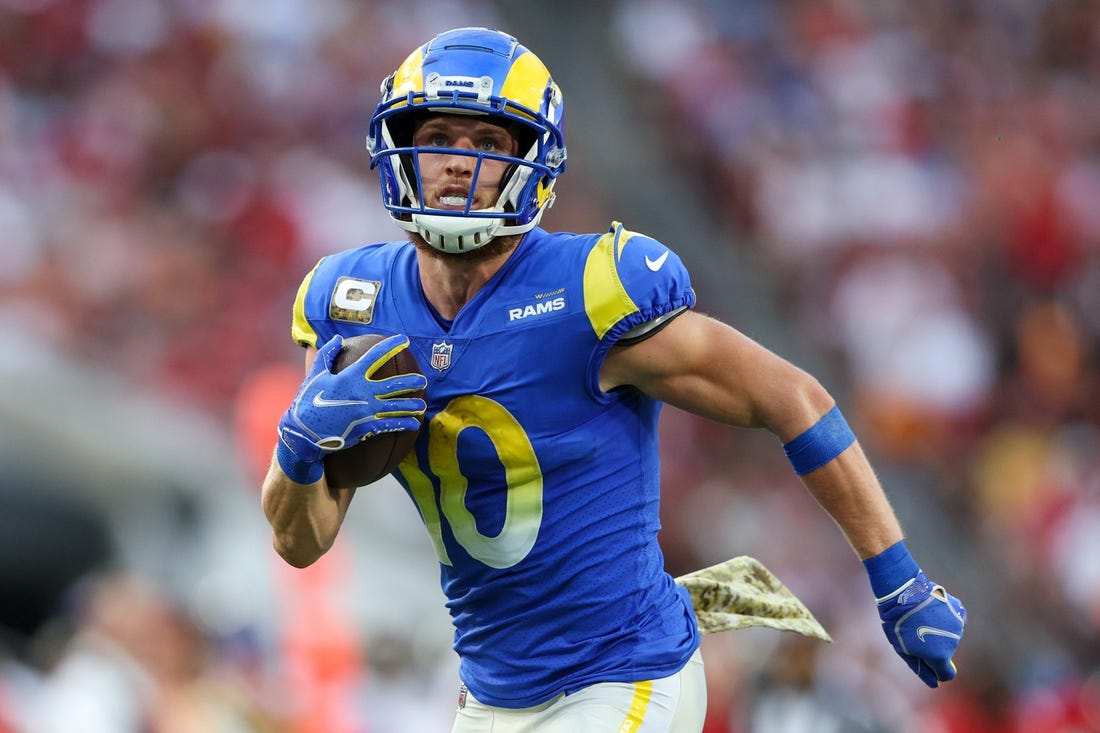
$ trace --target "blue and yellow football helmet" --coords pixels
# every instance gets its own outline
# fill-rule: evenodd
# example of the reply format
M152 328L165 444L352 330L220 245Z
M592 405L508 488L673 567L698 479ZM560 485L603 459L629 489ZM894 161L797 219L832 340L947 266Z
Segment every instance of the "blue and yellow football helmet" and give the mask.
M488 28L462 28L444 32L417 49L381 84L382 99L372 116L367 144L372 166L379 170L384 205L394 220L405 230L417 232L436 249L452 253L467 252L486 245L494 236L521 234L536 226L545 210L552 205L554 180L564 170L566 154L563 132L563 95L542 61L510 35ZM509 164L496 205L490 209L445 210L426 207L420 198L419 149L411 145L415 121L425 113L488 115L521 130L518 156L507 156L493 153L434 148L429 152L476 156L475 177L483 159L505 160Z

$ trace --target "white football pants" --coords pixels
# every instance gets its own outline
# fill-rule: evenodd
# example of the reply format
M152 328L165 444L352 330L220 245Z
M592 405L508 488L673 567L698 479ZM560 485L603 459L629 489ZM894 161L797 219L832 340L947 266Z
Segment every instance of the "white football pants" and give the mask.
M468 692L457 713L452 733L701 733L704 721L707 701L703 661L700 652L696 652L678 673L662 679L630 683L597 683L570 695L561 694L541 705L522 709L509 709L492 707L479 702Z

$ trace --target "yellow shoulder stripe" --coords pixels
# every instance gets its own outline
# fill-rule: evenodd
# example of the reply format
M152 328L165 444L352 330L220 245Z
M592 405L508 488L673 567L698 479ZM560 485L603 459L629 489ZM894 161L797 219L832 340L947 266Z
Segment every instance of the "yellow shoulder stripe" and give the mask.
M317 335L305 316L305 300L310 284L320 262L320 260L306 276L299 287L293 306L293 312L291 334L294 341L302 345L317 346Z
M618 273L617 262L625 245L634 234L624 229L619 222L613 222L611 229L600 238L589 254L584 269L583 280L585 309L592 327L601 340L615 324L638 309L623 285Z

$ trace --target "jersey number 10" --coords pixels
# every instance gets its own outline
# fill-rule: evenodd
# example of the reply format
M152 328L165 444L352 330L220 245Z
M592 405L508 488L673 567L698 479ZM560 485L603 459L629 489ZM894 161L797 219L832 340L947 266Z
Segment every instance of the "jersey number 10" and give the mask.
M443 540L442 521L447 522L456 541L475 559L491 567L501 569L514 566L526 557L535 543L542 522L543 506L543 477L533 446L519 422L499 403L481 396L465 395L454 399L429 422L428 459L431 472L438 478L440 490L438 505L432 481L419 467L414 451L398 467L419 509L439 560L444 565L453 565ZM478 428L489 438L504 469L507 486L505 520L499 534L487 537L478 530L476 520L465 504L468 481L461 473L458 452L460 434L467 428Z

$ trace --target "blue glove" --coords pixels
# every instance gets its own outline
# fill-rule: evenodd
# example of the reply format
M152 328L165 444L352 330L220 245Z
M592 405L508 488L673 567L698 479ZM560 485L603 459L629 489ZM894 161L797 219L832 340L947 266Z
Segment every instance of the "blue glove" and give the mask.
M374 345L354 363L338 373L333 372L333 364L342 347L342 337L337 335L319 349L311 368L289 408L278 423L279 441L276 452L280 466L289 478L304 485L316 482L324 473L323 455L354 445L363 439L377 434L420 429L418 417L426 411L426 401L417 397L401 397L426 387L426 378L420 374L399 375L378 380L372 379L372 374L398 351L408 347L408 338L402 335L391 336Z
M952 659L963 633L967 612L960 600L946 592L942 586L932 583L919 568L901 540L883 552L863 561L872 585L884 631L894 649L925 684L932 688L955 677L957 671Z

